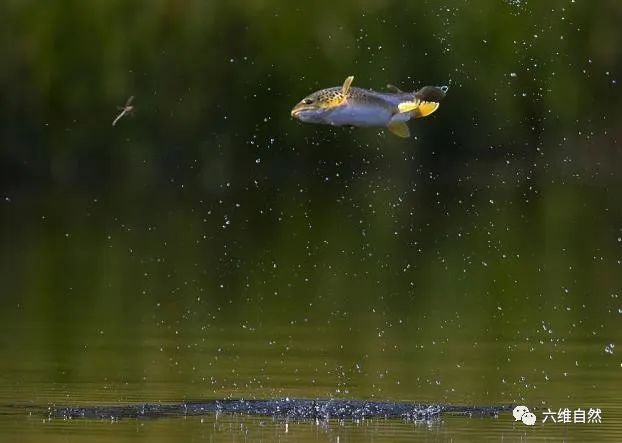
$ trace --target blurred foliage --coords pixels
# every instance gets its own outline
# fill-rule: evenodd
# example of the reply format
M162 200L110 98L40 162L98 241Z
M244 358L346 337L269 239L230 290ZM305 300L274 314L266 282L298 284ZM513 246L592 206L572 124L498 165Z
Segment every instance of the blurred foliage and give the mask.
M123 193L177 177L211 192L226 180L243 186L252 175L283 176L287 184L304 179L319 160L343 161L354 146L382 146L382 150L418 151L422 164L452 183L455 175L495 170L494 183L506 179L514 183L584 173L605 174L621 167L618 151L609 147L619 135L611 123L620 120L619 89L615 82L621 67L618 24L622 11L619 2L493 2L478 4L462 0L401 2L384 0L323 2L295 5L285 1L206 2L202 1L62 1L45 4L24 0L3 2L0 11L4 18L0 51L4 63L0 75L3 90L1 171L4 184L41 182L83 186L114 186ZM419 141L408 145L370 131L345 132L301 126L290 119L288 110L304 95L317 88L339 84L347 74L354 74L356 85L379 89L389 82L408 88L449 82L453 87L439 117L415 124ZM109 127L116 108L130 95L136 95L137 117L117 128ZM311 148L304 137L321 140L321 147ZM260 156L265 162L259 170L252 162ZM567 156L575 160L571 166L562 162ZM406 171L403 181L416 174ZM337 152L324 146L338 145Z

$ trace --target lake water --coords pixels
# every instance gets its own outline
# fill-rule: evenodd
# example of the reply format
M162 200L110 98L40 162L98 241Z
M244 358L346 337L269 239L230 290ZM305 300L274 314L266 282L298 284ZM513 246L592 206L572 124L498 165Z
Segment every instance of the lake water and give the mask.
M161 207L187 212L187 218L175 216L166 208L161 216L144 213L140 207L108 207L106 202L60 198L44 202L17 196L3 205L3 297L0 378L0 432L7 441L127 440L140 438L165 441L181 434L187 440L249 440L336 441L467 438L617 440L621 436L620 363L615 346L620 340L618 297L611 291L584 291L580 288L616 284L618 263L591 257L561 255L567 262L558 270L552 270L551 247L535 241L512 241L513 232L527 230L525 219L501 220L500 211L493 210L490 226L504 226L490 235L487 226L479 238L460 237L438 240L417 233L424 251L399 256L414 243L389 238L372 246L344 235L358 228L359 220L336 216L336 226L315 230L316 220L309 215L300 226L282 217L289 226L281 238L252 240L267 245L252 251L245 248L250 222L242 221L223 227L216 210L187 208L161 197ZM538 416L540 422L531 429L504 412L495 417L442 416L439 420L412 423L402 420L289 421L272 417L220 416L109 420L48 420L45 407L173 403L230 398L263 399L284 398L359 399L473 406L528 405ZM602 424L540 423L546 410L600 408ZM489 246L488 238L507 247L506 257ZM586 242L594 253L605 246ZM371 224L368 236L380 235ZM482 256L468 258L467 250ZM213 266L200 265L213 259Z

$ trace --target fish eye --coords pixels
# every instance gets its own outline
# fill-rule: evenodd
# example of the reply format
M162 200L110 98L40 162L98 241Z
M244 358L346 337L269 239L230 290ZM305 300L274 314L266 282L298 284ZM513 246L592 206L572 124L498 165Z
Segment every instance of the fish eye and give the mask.
M308 105L313 103L314 101L313 99L309 98L305 98L302 102L303 104Z

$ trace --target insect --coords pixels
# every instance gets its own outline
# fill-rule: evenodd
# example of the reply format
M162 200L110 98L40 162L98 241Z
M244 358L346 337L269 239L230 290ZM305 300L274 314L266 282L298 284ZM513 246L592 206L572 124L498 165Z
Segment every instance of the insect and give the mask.
M117 108L121 111L113 121L111 126L115 126L120 119L126 115L131 115L134 111L135 107L133 106L134 96L130 96L123 107L119 107Z

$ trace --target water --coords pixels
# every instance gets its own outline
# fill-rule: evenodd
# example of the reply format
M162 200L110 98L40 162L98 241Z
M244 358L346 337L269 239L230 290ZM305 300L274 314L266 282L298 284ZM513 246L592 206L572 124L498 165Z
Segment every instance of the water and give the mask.
M310 441L515 440L618 441L622 440L622 395L620 345L622 338L622 227L620 131L621 112L618 3L576 1L471 3L460 0L441 2L350 1L291 6L291 2L182 3L159 1L147 9L115 2L37 4L11 1L2 3L0 84L4 85L0 117L0 441L273 440ZM435 419L410 421L392 418L309 420L240 414L102 420L50 418L49 408L168 404L238 399L324 399L405 402L459 407L525 405L537 415L537 424L529 428L505 410L495 417L443 414ZM355 86L382 90L388 82L410 91L427 84L450 84L449 93L434 116L411 123L412 140L400 140L381 130L306 126L290 119L289 110L302 97L319 88L340 85L347 75L355 75ZM545 412L601 409L602 423L541 423ZM130 95L137 112L111 123Z
M489 243L479 238L436 242L399 266L386 266L386 257L396 257L410 249L411 242L383 242L371 247L347 237L309 230L319 215L306 217L261 248L247 250L243 238L254 223L240 222L223 229L217 209L185 218L171 216L171 209L158 216L149 201L140 206L85 199L41 201L16 195L4 208L2 239L5 296L2 310L0 428L5 438L122 440L142 438L167 440L178 434L190 439L337 441L449 438L519 438L616 439L620 434L620 363L616 353L606 353L605 345L620 341L618 298L609 289L587 298L581 289L592 276L603 275L612 264L595 259L579 274L565 271L582 258L574 255L556 272L549 268L554 263L536 240L512 241L513 230L527 230L520 217L503 218L491 205L493 224L504 226L494 238L508 250L507 258L465 258L465 250L488 255ZM539 424L535 430L515 422L508 411L492 417L443 416L438 420L418 422L390 419L323 421L220 415L195 416L149 420L48 420L47 407L173 403L228 398L287 398L357 399L464 405L527 404L541 417L544 410L601 408L604 418L601 424ZM338 216L351 208L332 208L342 232L360 222ZM191 214L195 209L161 197L160 206ZM297 248L323 257L312 259L289 252ZM380 228L369 224L367 236L376 237ZM220 231L205 242L203 234ZM213 244L232 245L221 250ZM213 266L199 265L211 259ZM551 288L545 298L542 287ZM603 246L592 242L589 249Z

